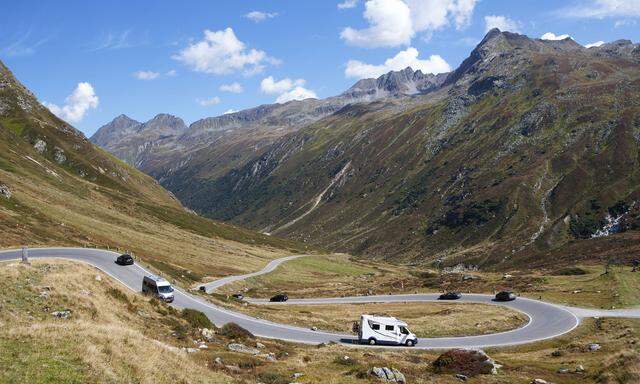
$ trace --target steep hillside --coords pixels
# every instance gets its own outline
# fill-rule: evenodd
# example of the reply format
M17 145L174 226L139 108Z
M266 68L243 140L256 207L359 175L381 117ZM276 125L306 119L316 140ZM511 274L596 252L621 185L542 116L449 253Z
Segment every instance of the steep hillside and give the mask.
M154 267L181 279L198 280L207 275L220 275L253 269L270 259L299 248L293 243L202 218L188 211L153 179L92 145L81 133L49 112L31 93L16 80L8 69L0 63L0 233L0 247L13 247L21 245L66 245L116 247L133 251Z
M346 107L332 115L278 140L261 156L215 180L192 178L173 190L186 205L206 215L331 248L389 258L490 264L515 261L578 241L638 227L640 114L640 46L624 40L587 49L571 40L543 41L492 29L471 54L443 83L426 94Z

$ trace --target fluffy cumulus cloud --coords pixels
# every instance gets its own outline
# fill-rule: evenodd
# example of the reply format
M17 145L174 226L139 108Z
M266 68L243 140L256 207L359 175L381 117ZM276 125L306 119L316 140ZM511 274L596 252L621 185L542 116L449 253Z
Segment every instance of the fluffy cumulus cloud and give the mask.
M556 35L555 34L551 32L547 32L540 37L541 40L563 40L568 38L572 38L568 34Z
M606 43L603 41L595 41L597 42L590 43L585 45L586 48L596 47L600 47L602 45Z
M81 121L89 110L97 108L99 102L99 98L95 93L93 86L87 82L80 82L76 87L72 93L65 99L65 103L62 107L52 103L44 103L45 106L53 113L60 118L70 123L76 123Z
M152 80L158 78L160 75L160 73L152 71L148 71L143 70L139 71L138 71L133 74L137 79L142 80Z
M368 64L357 60L349 60L346 66L345 73L346 77L361 79L364 78L374 78L391 71L395 71L404 69L410 67L415 70L420 70L424 73L442 73L451 71L451 67L443 58L438 55L432 55L427 59L420 59L418 50L410 46L407 50L401 51L393 57L388 59L381 65Z
M219 90L223 92L237 93L241 93L245 90L244 89L241 84L237 82L234 82L230 84L224 84L219 87Z
M459 29L463 28L469 24L477 0L368 0L365 4L365 10L363 16L368 24L368 28L358 29L348 27L342 30L341 38L351 45L366 47L390 47L402 45L409 45L413 37L417 34L423 32L428 36L434 31L452 25Z
M279 13L273 13L258 11L251 11L245 15L246 18L257 23L272 18L276 17Z
M568 7L562 8L555 13L565 17L580 18L596 18L600 19L612 17L640 17L640 0L585 0Z
M337 6L338 9L349 9L354 8L357 6L358 0L345 0L345 1L338 3Z
M219 75L232 73L243 70L245 74L249 75L261 72L266 63L274 63L275 61L267 56L264 51L255 49L248 49L244 43L237 38L232 28L226 28L225 30L215 31L205 30L203 40L198 41L189 45L178 53L173 58L183 63L195 71L211 74Z
M278 95L276 102L279 103L283 103L294 100L301 100L309 98L318 98L315 92L304 87L305 83L305 79L298 79L294 80L287 78L277 81L271 76L270 76L261 80L260 88L263 93L270 94L274 94Z
M204 107L216 105L220 103L220 98L216 96L217 97L214 97L206 99L196 99L196 102L200 105Z
M489 15L484 17L485 25L485 33L494 28L498 28L502 31L520 32L520 23L516 21L500 15Z

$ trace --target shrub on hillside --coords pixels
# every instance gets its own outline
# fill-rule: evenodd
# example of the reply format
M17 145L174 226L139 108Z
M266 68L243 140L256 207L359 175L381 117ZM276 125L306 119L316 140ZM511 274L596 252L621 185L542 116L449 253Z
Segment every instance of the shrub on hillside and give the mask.
M253 339L256 337L252 333L245 329L235 323L231 322L226 324L222 327L218 333L221 335L231 339L235 339L239 340L246 339Z
M553 272L553 275L558 276L571 276L584 275L588 274L588 272L581 268L577 267L565 267L567 268L562 268L557 270Z
M204 313L197 310L187 308L182 310L181 315L193 328L210 328L208 329L214 328L214 325Z

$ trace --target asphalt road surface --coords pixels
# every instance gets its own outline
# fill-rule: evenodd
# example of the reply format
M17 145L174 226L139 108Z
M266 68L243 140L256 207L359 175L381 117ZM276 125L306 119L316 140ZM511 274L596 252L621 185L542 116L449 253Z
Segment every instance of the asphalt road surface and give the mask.
M551 338L567 333L579 325L580 317L603 316L617 316L640 317L640 310L633 309L613 312L564 307L531 299L522 298L506 303L494 303L490 295L466 294L458 302L468 302L501 305L525 313L530 320L524 327L509 331L485 335L464 337L421 338L415 348L422 349L474 348L523 344ZM355 336L351 334L339 334L313 330L271 322L221 308L177 288L173 305L178 308L192 308L204 312L217 327L233 321L257 336L300 343L313 344L332 342L356 344ZM29 258L58 258L75 260L87 263L99 269L132 290L140 292L143 275L152 274L137 264L130 266L120 266L115 263L115 259L119 254L104 250L81 248L29 248ZM330 304L376 302L398 302L410 305L420 302L435 301L437 295L433 294L370 296L315 299L293 299L277 305L298 304ZM261 271L237 277L228 277L206 285L209 292L227 283L270 272L283 262L301 256L293 256L272 261ZM21 250L0 251L0 261L20 260ZM264 300L250 300L256 304L266 303Z

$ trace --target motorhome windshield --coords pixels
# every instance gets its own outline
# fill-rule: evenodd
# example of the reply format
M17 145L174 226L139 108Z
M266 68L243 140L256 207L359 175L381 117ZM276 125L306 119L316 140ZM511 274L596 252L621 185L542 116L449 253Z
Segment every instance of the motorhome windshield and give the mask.
M173 288L170 286L158 286L158 292L163 293L169 293L173 292Z
M403 326L401 326L399 327L402 334L407 334L407 335L411 333L409 329Z

